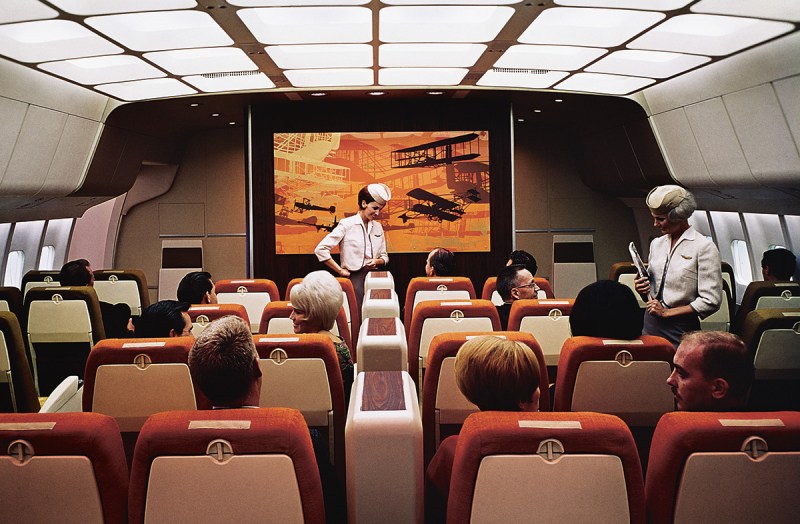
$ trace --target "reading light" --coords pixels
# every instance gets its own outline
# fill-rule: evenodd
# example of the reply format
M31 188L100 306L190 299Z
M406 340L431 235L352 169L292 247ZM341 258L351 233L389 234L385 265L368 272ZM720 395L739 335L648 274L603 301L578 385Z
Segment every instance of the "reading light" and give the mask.
M381 96L385 94L385 92L381 91L373 91L366 93L371 96Z
M213 113L212 112L211 117L219 117L220 115L220 113Z

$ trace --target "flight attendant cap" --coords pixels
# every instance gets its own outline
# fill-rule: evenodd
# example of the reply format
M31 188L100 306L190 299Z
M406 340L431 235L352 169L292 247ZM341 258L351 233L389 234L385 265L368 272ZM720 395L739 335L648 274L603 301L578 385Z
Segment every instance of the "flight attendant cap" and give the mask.
M687 191L682 187L675 185L666 185L656 187L649 192L646 198L646 204L651 210L656 211L666 212L678 206L687 196Z
M367 187L367 190L376 202L381 205L385 205L391 198L391 191L389 187L385 184L381 183L377 183L373 184L369 184Z

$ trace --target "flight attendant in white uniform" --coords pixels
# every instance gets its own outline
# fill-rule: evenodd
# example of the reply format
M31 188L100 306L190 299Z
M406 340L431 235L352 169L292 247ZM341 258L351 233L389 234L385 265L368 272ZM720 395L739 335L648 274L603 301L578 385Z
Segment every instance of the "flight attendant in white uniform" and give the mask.
M335 272L338 276L350 278L354 286L359 311L360 311L364 293L364 281L367 273L387 264L389 259L386 249L386 240L381 223L375 220L391 197L391 192L387 184L375 183L361 188L358 194L359 212L351 217L344 218L315 248L315 253L319 261ZM337 244L340 248L340 265L332 259L330 252Z

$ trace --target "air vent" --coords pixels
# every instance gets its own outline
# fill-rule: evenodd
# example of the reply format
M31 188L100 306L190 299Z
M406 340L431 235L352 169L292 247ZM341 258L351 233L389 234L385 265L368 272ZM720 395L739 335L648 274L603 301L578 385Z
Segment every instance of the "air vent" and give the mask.
M221 73L208 73L200 75L204 78L208 79L221 78L238 77L247 76L255 76L260 74L260 71L256 70L254 71L240 71Z
M547 74L551 72L551 70L543 69L512 68L511 68L495 67L491 71L497 73L520 74L543 75Z

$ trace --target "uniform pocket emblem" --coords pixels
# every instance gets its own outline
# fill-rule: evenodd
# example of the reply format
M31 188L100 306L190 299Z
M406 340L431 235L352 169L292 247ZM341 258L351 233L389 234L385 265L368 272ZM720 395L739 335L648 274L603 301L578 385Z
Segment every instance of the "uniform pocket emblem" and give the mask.
M683 255L682 253L681 257L685 260L691 260L692 258L691 256Z

